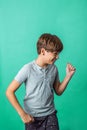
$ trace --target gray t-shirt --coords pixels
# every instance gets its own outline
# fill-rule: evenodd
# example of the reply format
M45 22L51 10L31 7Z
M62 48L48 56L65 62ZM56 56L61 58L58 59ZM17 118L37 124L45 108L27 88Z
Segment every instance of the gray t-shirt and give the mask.
M35 117L45 116L50 114L54 112L55 111L54 100L54 96L53 85L55 80L59 80L58 71L55 65L54 64L50 65L49 65L45 68L43 68L37 65L35 61L35 60L23 66L21 70L18 73L15 78L15 80L19 82L21 85L24 82L25 83L26 93L24 100L24 107L25 111Z

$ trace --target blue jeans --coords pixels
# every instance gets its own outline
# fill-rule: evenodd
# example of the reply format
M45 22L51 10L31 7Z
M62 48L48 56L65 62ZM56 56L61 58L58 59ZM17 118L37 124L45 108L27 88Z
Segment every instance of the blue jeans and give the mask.
M59 126L58 121L56 114L56 110L55 112L47 116L41 117L34 117L34 119L35 121L31 123L27 124L25 124L25 130L59 130Z

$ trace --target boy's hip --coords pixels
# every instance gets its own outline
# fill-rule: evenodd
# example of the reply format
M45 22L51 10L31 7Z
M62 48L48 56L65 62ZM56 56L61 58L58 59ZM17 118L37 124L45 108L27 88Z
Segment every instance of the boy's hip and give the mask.
M54 130L59 130L58 117L57 119L56 111L51 114L46 116L38 117L34 117L34 119L35 121L31 123L27 124L25 124L25 130L51 130L49 129Z

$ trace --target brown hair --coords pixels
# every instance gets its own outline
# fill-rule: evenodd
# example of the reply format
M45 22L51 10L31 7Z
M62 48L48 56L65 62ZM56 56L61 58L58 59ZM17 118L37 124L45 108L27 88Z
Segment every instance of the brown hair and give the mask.
M55 51L60 52L63 50L63 45L60 39L58 39L60 38L55 35L49 34L50 33L45 33L41 35L37 42L37 51L39 55L41 52L41 48L43 48L48 51L53 52Z

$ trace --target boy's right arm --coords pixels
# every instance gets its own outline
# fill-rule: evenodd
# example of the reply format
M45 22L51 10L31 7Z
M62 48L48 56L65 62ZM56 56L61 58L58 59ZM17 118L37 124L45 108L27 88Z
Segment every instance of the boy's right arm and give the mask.
M30 115L25 112L19 103L15 95L15 91L20 87L20 83L15 80L14 79L8 87L6 91L6 95L8 99L13 106L16 110L20 116L24 123L29 123L34 121L34 118Z

